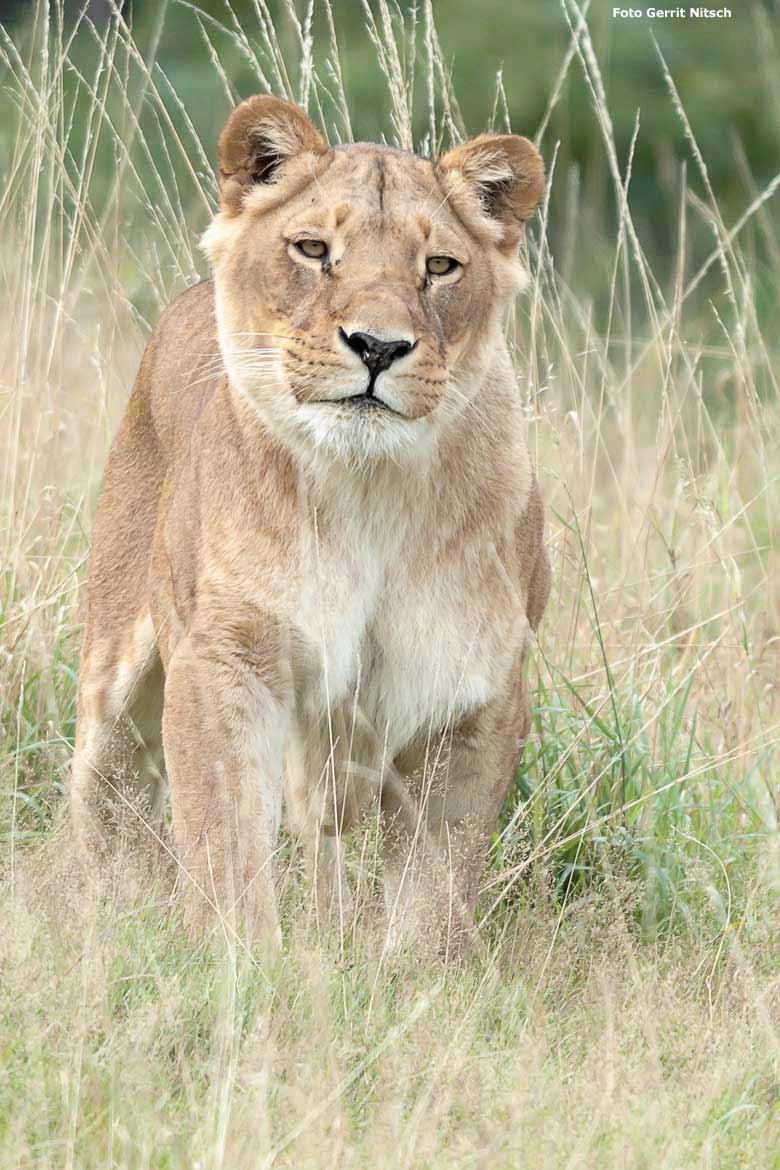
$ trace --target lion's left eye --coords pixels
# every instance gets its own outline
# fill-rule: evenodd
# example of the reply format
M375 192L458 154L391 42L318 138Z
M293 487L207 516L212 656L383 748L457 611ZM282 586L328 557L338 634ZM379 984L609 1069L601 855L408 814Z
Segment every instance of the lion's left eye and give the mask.
M327 256L328 250L327 244L324 241L315 239L303 239L295 242L295 246L300 253L308 258L319 259L323 259Z
M452 257L440 255L429 257L426 263L426 269L429 274L437 276L447 275L455 271L461 266L459 262Z

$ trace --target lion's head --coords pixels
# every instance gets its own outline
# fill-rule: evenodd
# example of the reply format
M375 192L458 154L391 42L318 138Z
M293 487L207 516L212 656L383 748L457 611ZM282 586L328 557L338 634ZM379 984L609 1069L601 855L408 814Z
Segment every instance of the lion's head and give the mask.
M517 249L524 221L534 212L544 190L543 163L530 141L513 135L483 135L448 152L436 163L384 145L357 144L329 147L301 109L271 96L256 96L241 104L229 119L220 139L221 210L203 238L215 275L220 343L230 380L256 407L266 424L289 443L316 445L353 462L424 449L436 433L463 410L502 339L503 311L524 280Z

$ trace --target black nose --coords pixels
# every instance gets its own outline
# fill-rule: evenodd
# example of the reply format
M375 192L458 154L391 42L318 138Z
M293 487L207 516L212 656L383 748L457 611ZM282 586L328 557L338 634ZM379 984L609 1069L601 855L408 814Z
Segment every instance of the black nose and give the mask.
M414 348L413 344L405 340L397 340L385 341L366 333L356 332L348 335L344 330L340 329L341 338L351 349L359 355L371 374L372 380L380 373L389 368L393 362L408 353Z

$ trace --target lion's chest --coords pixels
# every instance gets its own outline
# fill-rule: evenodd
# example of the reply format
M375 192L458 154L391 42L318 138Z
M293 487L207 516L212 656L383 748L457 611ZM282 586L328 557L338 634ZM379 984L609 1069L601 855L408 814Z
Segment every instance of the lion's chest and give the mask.
M494 632L486 612L455 565L422 587L407 579L399 590L387 590L365 640L366 677L364 687L364 706L373 723L386 734L389 752L394 755L420 732L434 732L490 699L495 675Z
M352 546L348 557L320 548L306 575L300 614L308 650L310 697L321 711L356 702L361 716L368 719L392 755L401 749L420 731L439 728L487 701L493 692L508 634L506 604L498 607L470 568L480 552L472 548L470 559L454 558L421 572L419 555L389 533L386 543L365 540Z

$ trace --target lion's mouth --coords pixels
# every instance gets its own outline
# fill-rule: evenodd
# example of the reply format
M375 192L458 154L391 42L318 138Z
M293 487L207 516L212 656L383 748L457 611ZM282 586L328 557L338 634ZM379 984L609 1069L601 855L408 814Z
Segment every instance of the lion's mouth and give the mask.
M391 407L383 400L368 392L360 394L329 400L332 404L350 407L363 412L384 412L401 417L406 417Z

